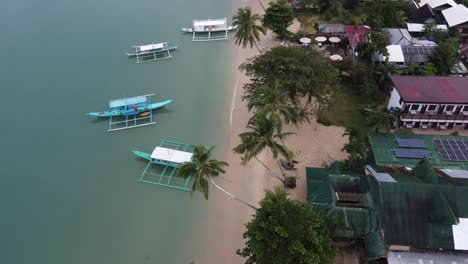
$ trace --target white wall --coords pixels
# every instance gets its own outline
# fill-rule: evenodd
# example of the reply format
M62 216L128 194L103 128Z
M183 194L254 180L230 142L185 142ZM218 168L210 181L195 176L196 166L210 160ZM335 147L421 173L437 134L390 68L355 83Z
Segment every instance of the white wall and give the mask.
M401 98L398 92L394 87L391 93L391 96L388 103L387 109L389 109L393 107L397 107L401 109L402 109L402 105L399 102Z

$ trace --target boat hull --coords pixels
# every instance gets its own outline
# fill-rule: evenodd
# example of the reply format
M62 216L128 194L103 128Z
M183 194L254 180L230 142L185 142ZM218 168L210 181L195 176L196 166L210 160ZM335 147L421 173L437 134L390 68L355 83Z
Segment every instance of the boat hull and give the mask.
M104 117L125 116L131 116L139 114L144 112L158 109L163 107L171 103L172 103L173 100L167 100L165 101L148 104L138 104L134 106L138 109L131 108L127 110L123 110L119 108L114 108L107 111L101 112L91 112L87 113L88 116L99 117Z
M164 53L170 51L176 50L179 47L175 46L171 46L167 48L165 48L141 52L126 52L126 55L130 57L141 56L157 54Z
M196 33L200 33L217 32L223 32L226 30L224 29L214 29L210 30L195 30ZM193 28L182 28L182 32L183 31L187 33L193 33ZM236 29L238 27L236 26L228 26L227 29L227 31L231 31Z
M172 167L176 168L180 166L181 164L174 163L168 162L164 162L156 160L151 158L151 153L148 153L136 150L131 151L137 156L145 160L150 161L151 161L151 163L159 165Z

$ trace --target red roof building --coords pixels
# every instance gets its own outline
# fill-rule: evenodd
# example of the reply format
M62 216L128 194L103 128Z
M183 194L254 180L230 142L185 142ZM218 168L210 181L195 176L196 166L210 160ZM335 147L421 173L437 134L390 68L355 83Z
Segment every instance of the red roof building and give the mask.
M359 43L364 42L368 42L369 38L368 37L369 28L367 26L363 26L345 25L345 29L347 37L351 47L355 49Z
M433 76L392 76L391 79L394 85L401 97L405 102L438 103L464 103L468 104L468 78Z
M391 76L394 87L387 108L389 109L395 107L401 109L400 125L409 128L415 127L424 129L427 128L452 129L450 128L468 129L468 77L422 76Z

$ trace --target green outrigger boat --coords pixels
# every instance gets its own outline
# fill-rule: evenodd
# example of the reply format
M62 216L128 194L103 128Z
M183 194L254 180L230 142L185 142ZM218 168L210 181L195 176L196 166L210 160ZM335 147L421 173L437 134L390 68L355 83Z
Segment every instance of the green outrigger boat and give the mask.
M138 181L163 186L169 187L181 190L190 191L190 181L191 177L185 178L178 175L177 170L183 163L191 161L193 154L192 145L188 144L170 141L161 141L160 145L155 148L152 153L135 150L131 151L138 157L148 161L148 163Z

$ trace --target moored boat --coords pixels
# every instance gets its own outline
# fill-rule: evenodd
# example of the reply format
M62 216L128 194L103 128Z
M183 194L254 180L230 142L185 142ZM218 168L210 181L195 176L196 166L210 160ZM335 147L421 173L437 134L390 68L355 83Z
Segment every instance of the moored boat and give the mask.
M119 99L109 101L109 110L100 112L91 112L85 113L89 116L100 118L104 117L109 118L109 127L108 131L113 131L150 125L154 124L152 110L155 110L164 107L172 102L174 100L169 100L153 103L151 101L152 94Z
M130 52L125 52L126 55L130 57L137 57L137 63L144 62L159 60L170 58L172 57L170 52L177 49L177 46L169 46L167 41L162 43L155 43L144 45L133 46L134 51ZM141 61L140 59L141 56Z
M216 19L194 20L192 22L192 28L182 28L182 31L193 34L192 37L192 41L202 41L223 40L228 39L227 32L234 30L238 27L236 26L228 26L226 18Z

